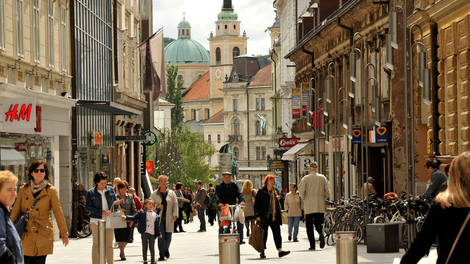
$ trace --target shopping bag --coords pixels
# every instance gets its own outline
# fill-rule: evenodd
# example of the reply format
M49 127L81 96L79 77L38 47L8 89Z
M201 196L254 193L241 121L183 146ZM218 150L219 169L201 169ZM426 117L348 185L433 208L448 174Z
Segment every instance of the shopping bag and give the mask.
M236 205L233 216L233 221L235 221L235 222L239 221L239 207L237 206Z
M186 215L185 211L182 212L183 216L183 219L186 220L187 219L187 215Z
M227 204L223 207L222 208L219 213L220 215L220 219L221 221L226 220L232 220L232 218L230 210Z
M109 229L115 229L126 228L127 226L127 221L122 219L121 216L125 214L121 211L121 206L118 206L118 208L115 212L113 209L114 209L114 206L111 207L113 207L110 215L106 217L106 228Z
M242 225L243 224L245 223L245 218L244 211L242 207L239 207L239 211L238 215L239 221Z
M282 224L288 224L288 215L287 211L283 211L285 210L281 211Z
M249 243L256 251L260 252L264 252L265 247L264 246L264 231L261 226L259 221L256 221L254 225L252 227L252 232L249 238Z

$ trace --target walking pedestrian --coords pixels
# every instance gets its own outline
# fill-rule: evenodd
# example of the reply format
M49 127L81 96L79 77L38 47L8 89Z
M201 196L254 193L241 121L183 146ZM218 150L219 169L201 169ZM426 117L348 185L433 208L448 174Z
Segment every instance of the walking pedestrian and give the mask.
M134 187L130 187L128 191L128 193L132 195L134 199L134 202L136 209L137 212L141 210L142 208L142 204L140 198L136 195L136 191ZM130 242L128 243L133 243L134 239L134 230L136 225L137 227L138 223L139 222L134 222L133 226L131 228L131 235Z
M310 245L309 250L315 250L315 239L313 227L314 226L320 237L320 248L324 248L325 244L323 229L324 215L326 210L325 201L329 196L329 192L328 181L324 175L317 173L318 169L317 163L315 161L310 163L309 168L309 174L302 178L299 189L300 196L304 201L304 211L306 215L306 226L307 234Z
M431 175L430 182L431 180L430 184L425 192L421 195L415 197L415 200L423 199L427 199L433 202L436 197L441 189L441 185L447 182L447 178L443 172L438 169L439 165L437 161L435 160L428 160L424 165L425 170L428 175Z
M207 194L207 193L205 189L202 185L202 181L197 181L196 185L197 187L197 191L195 201L195 207L197 208L197 212L200 223L200 227L198 231L196 232L206 232L205 210L208 207L205 205L205 201Z
M86 209L90 214L90 221L93 234L98 234L98 222L101 220L105 220L111 214L110 210L114 205L117 209L117 205L121 204L122 200L117 200L113 187L107 184L108 176L105 172L99 171L94 176L95 187L90 189L87 194L86 203ZM113 244L114 234L113 229L106 229L106 258L108 264L113 264L114 260L113 253ZM92 254L92 264L98 264L99 261L98 256L98 247L99 243L97 235L93 235Z
M241 206L245 206L245 201L244 197L236 183L232 181L232 176L231 172L223 172L222 175L222 181L216 185L215 194L215 198L216 202L221 209L225 204L230 205L236 205L238 202ZM243 240L243 227L244 225L237 221L237 228L239 235L240 240L240 244L246 244ZM219 234L223 234L223 227L219 225L221 222L220 218L220 214L218 211L218 216Z
M406 252L401 260L401 264L412 264L416 263L429 252L430 247L437 237L439 237L439 244L437 264L450 263L468 263L468 253L470 234L470 230L467 223L470 217L470 152L466 151L455 157L451 163L449 174L449 185L445 191L438 194L435 200L435 204L431 206L421 230L413 241L410 248Z
M176 196L172 189L168 189L168 177L164 175L160 175L158 179L159 183L159 188L151 194L150 198L155 201L157 213L161 216L160 231L162 237L158 239L159 256L160 256L158 260L163 261L167 258L167 260L170 256L169 248L171 243L172 235L174 228L174 223L178 217L178 204Z
M21 237L23 246L24 259L26 264L30 263L39 264L45 263L47 255L52 254L54 237L53 226L51 216L51 208L54 214L59 229L63 245L67 246L69 242L69 234L57 191L53 185L47 182L50 178L50 172L46 162L39 160L33 162L27 170L28 182L22 185L19 190L17 199L13 207L11 218L13 222L18 218L20 212L29 212L29 219L26 226L25 231ZM30 209L37 198L38 201L32 212Z
M126 193L127 188L124 182L119 182L117 185L118 191L117 198L121 200L121 209L124 214L129 215L134 215L136 212L134 201L134 197L130 194ZM131 230L133 227L134 221L128 221L126 228L118 228L114 229L115 240L118 244L120 251L120 256L121 260L126 260L126 258L124 250L128 243L130 243L131 237Z
M23 248L21 240L10 218L10 210L13 203L15 202L18 178L11 172L6 170L4 171L0 171L0 260L2 264L24 264Z
M246 180L242 188L242 193L246 202L245 203L244 213L245 215L245 220L246 234L248 238L250 235L251 227L252 229L255 219L254 212L254 208L256 192L253 188L253 184L250 180Z
M185 198L184 199L184 194L182 192L183 183L179 182L176 185L175 189L175 193L178 201L178 218L174 226L174 233L178 233L177 227L179 227L179 232L185 232L187 231L183 230L182 224L183 218L183 211L184 203L188 201L190 201Z
M303 203L297 190L297 184L293 183L290 186L290 192L286 196L284 203L284 207L287 212L288 220L288 239L290 242L293 237L293 242L299 242L298 237L299 222L302 215L302 211Z
M372 177L368 177L368 179L366 183L364 183L362 191L362 198L366 199L369 196L367 195L372 195L376 196L377 194L377 192L374 187L373 182L376 180Z
M189 192L189 188L187 187L185 187L184 196L186 200L184 203L184 210L186 215L185 224L188 224L190 221L191 217L192 209L191 205L193 200L191 195Z
M280 228L282 224L281 217L281 212L282 208L279 200L281 199L280 190L274 187L276 180L274 176L270 174L268 174L263 181L264 187L258 191L255 200L255 211L256 219L260 222L262 227L264 231L264 245L266 249L266 243L268 236L268 226L271 229L276 247L278 251L278 256L282 257L290 254L290 251L282 251L282 238ZM261 258L266 258L264 250L260 255Z
M138 222L138 231L141 235L142 245L142 250L143 260L144 264L148 264L147 257L147 250L149 249L151 256L151 264L156 264L155 259L155 239L163 237L160 233L159 225L160 221L160 216L156 214L153 210L155 206L155 202L151 199L146 199L144 202L144 208L138 211L135 215L131 216L127 215L128 216L123 215L122 218L124 220Z
M215 199L215 190L213 187L209 187L209 203L207 211L208 211L208 221L212 227L214 225L214 221L216 217L217 212L216 208Z

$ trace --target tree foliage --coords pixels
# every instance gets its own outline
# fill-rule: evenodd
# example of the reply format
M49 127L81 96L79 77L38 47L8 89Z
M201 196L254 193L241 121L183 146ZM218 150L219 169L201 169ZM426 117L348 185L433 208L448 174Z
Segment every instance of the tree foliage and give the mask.
M261 69L272 62L270 60L269 58L269 55L257 55L260 67L260 69Z
M166 69L167 71L167 86L168 96L164 99L176 105L171 109L171 123L172 131L178 132L181 128L184 117L182 103L182 99L181 90L183 82L177 80L178 66L172 65L168 65Z
M210 180L215 177L215 173L207 162L208 159L212 157L216 150L214 144L204 140L203 134L191 132L187 126L182 126L178 133L172 133L168 130L161 131L156 145L147 148L147 152L148 160L154 160L154 173L149 176L157 178L160 175L167 175L169 178L169 188L173 187L177 182L181 182L188 187L194 188L196 180L201 180L206 187Z

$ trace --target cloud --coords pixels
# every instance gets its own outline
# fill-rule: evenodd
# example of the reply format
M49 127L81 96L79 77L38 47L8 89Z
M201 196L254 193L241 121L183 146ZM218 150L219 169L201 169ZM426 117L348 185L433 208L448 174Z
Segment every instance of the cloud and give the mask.
M204 0L200 1L190 0L157 0L153 2L153 30L155 31L162 27L164 28L164 36L177 39L178 35L177 28L178 23L183 19L183 11L185 14L186 19L191 25L192 38L200 43L207 49L209 49L209 43L208 39L211 32L215 32L215 23L217 16L221 11L223 0ZM234 11L238 14L238 20L241 21L241 32L245 31L248 38L248 54L261 55L267 55L270 47L270 33L264 31L274 23L275 14L273 10L272 0L233 0Z

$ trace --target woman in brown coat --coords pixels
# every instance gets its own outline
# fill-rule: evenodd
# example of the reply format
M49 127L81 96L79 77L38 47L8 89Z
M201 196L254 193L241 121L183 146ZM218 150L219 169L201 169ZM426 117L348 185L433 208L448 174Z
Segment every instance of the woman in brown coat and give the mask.
M41 264L46 263L46 256L53 253L53 245L54 239L53 226L50 214L52 208L60 231L60 235L62 239L64 246L67 246L69 239L69 235L57 192L54 186L47 182L50 178L49 170L47 164L43 161L35 161L30 166L27 171L29 181L20 187L17 198L12 211L11 218L14 223L21 212L30 212L30 215L24 232L21 238L22 242L25 259L25 264ZM36 199L39 199L36 205L32 211L30 209Z

